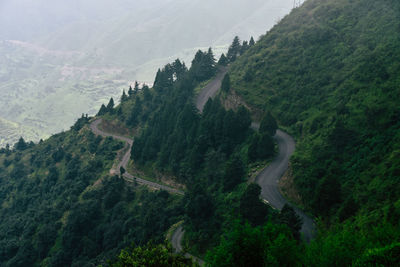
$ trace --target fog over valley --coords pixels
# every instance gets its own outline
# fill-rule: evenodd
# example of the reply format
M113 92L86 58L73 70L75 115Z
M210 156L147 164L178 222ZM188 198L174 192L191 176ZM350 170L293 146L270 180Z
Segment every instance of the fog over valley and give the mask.
M14 144L21 135L28 140L37 141L59 131L68 129L81 113L95 114L102 103L107 102L110 96L117 97L125 89L136 80L151 84L158 68L178 57L188 65L198 49L206 50L211 45L217 58L226 49L235 35L247 41L252 35L256 39L289 12L293 6L292 0L255 0L249 1L239 0L205 1L195 0L117 1L41 0L34 1L22 0L1 0L0 5L0 147L7 143Z

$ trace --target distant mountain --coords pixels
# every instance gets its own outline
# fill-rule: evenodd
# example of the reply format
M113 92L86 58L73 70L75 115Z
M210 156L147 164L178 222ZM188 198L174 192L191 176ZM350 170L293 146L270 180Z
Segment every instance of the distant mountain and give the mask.
M105 100L104 96L117 96L135 80L151 83L157 68L179 57L189 65L196 50L213 46L216 55L221 54L236 34L245 40L252 36L257 37L291 10L292 0L279 1L275 0L196 1L182 0L156 1L80 1L54 1L42 0L36 1L18 0L16 1L1 1L0 7L0 113L5 119L34 129L41 138L66 128L82 113L94 114ZM0 137L5 142L15 143L16 139L5 136ZM37 136L27 134L24 138L37 140Z

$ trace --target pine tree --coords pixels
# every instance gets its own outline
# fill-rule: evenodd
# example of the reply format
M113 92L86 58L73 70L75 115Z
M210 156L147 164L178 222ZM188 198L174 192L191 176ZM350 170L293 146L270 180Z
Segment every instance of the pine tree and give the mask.
M224 77L222 81L221 88L221 90L225 92L229 92L230 88L230 77L228 73L224 76Z
M227 66L228 62L228 60L224 53L222 53L218 62L218 65L223 66Z
M17 143L16 143L14 147L15 147L16 150L21 150L19 151L25 150L28 146L24 139L22 138L24 137L20 137L20 138Z
M110 98L109 102L106 107L107 108L107 112L108 112L112 113L113 111L114 106L114 102L113 98Z
M97 116L101 116L107 113L108 110L107 109L105 105L103 104L102 104L100 109L98 113L97 112Z
M180 79L187 71L187 69L184 62L182 62L178 59L176 59L174 63L172 65L174 74L175 74L176 79Z
M121 103L126 101L127 99L128 101L128 96L126 94L124 89L121 97Z
M252 162L257 160L259 156L258 157L259 148L258 150L258 145L260 141L260 135L257 133L255 133L252 138L249 146L247 154L250 161L252 161Z
M128 92L129 97L133 95L134 92L133 91L131 86L130 85Z
M251 37L249 43L249 47L251 47L255 45L255 41L254 41L253 37Z
M206 62L205 61L205 66L207 74L208 77L212 77L216 72L216 63L215 59L214 54L211 47L208 50L208 51L205 58Z
M234 62L239 54L240 56L241 47L240 40L238 36L235 36L235 37L230 47L229 48L228 52L227 57L229 61L230 62Z
M137 94L139 90L139 84L136 80L135 82L134 88L133 93L133 94Z
M150 101L152 99L152 95L148 86L147 85L143 85L142 89L143 95L144 102L145 101Z
M286 203L280 212L279 216L278 214L278 219L280 223L285 224L290 228L294 237L298 240L300 240L300 231L303 223L301 218L298 216L293 208L287 204Z
M136 98L135 104L134 104L132 109L129 114L128 118L126 122L127 125L132 127L136 127L139 122L140 115L142 114L142 103L140 98Z
M154 87L156 91L161 91L161 90L164 86L164 74L161 70L160 68L159 68L156 74L156 75L153 85L153 89Z
M245 168L243 162L239 156L235 155L228 163L226 168L224 177L223 186L225 191L229 191L233 189L236 185L240 184L244 179L245 175Z
M260 133L268 133L270 136L274 136L278 127L277 128L277 123L275 119L271 114L270 112L267 112L264 116L260 124L260 130L259 128Z
M258 139L257 150L258 158L261 159L265 159L273 155L274 153L274 142L271 136L267 133L263 133L260 137L259 141Z
M258 184L252 183L246 188L246 190L240 198L240 202L239 211L242 217L250 222L250 224L254 226L261 225L266 222L267 217L269 210L267 205L263 203L260 199L261 188Z
M204 81L210 78L215 74L216 70L216 65L214 55L211 48L206 53L199 50L196 54L194 60L192 61L192 65L190 71L194 78L199 82Z
M243 44L242 45L240 54L242 55L243 54L248 50L249 46L248 42L247 41L243 41Z

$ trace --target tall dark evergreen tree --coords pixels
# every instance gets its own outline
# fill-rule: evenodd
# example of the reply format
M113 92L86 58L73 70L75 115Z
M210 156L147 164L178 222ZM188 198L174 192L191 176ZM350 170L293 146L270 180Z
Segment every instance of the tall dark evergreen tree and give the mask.
M102 103L100 110L99 108L99 113L98 111L97 116L101 116L107 113L107 107L103 104Z
M142 112L142 103L140 97L136 98L136 99L132 109L130 112L126 122L128 126L135 127L136 127L139 122L139 119Z
M133 91L131 86L130 86L128 91L128 95L129 97L133 95Z
M259 196L261 192L261 187L257 184L251 183L241 197L239 211L244 220L248 220L253 226L260 225L264 224L266 222L268 213L268 206L261 201Z
M227 57L229 61L229 62L233 62L236 60L237 56L239 56L241 51L241 47L240 40L238 36L236 36L233 41L231 45L228 50Z
M183 77L184 74L188 71L186 66L184 62L182 62L178 59L176 59L172 65L175 78L179 80L179 79Z
M275 119L269 111L266 113L261 121L260 126L260 130L259 128L260 133L266 133L270 135L270 136L274 136L278 127Z
M128 96L126 94L124 89L121 97L121 103L126 101L127 99L128 101Z
M218 65L223 66L227 66L228 62L228 60L224 53L222 53L218 62Z
M21 150L19 151L25 150L28 146L23 137L20 137L18 141L14 146L16 150Z
M114 102L113 98L110 98L109 102L106 107L108 112L112 111L114 107Z
M297 215L294 209L290 205L286 204L285 204L280 213L278 217L278 221L283 224L286 224L291 230L294 237L298 240L300 240L300 231L303 223L301 218Z
M133 94L137 94L139 90L139 84L136 80L135 82L133 92Z
M266 159L274 155L274 142L270 134L266 133L262 133L258 141L257 148L257 155L259 159Z
M206 65L208 69L208 74L210 77L214 75L215 75L216 71L216 62L214 54L211 47L208 50L206 59L207 59Z
M143 95L144 102L145 101L151 101L152 97L152 92L151 94L150 89L147 85L143 85L142 89Z
M254 41L253 37L251 37L249 43L249 47L251 47L255 45L255 41Z
M196 53L194 60L192 61L192 65L190 71L191 75L199 82L204 81L210 78L215 74L216 70L216 65L214 55L211 48L205 53L200 50Z
M243 41L241 48L240 54L243 54L248 50L249 46L248 42L247 41Z
M226 167L225 172L223 183L223 187L225 191L230 191L237 185L244 181L245 175L245 167L243 162L239 156L238 155L234 155L233 157L228 163Z
M222 81L221 87L222 91L227 92L229 92L231 84L230 81L230 77L228 73L224 76L224 77Z

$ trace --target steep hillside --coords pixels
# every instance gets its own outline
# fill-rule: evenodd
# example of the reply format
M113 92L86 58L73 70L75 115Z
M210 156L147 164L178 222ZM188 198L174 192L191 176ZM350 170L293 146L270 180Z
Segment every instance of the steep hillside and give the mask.
M398 156L400 145L399 127L400 115L399 105L400 101L400 34L398 30L400 26L400 4L395 1L346 0L332 1L309 0L302 7L295 10L267 34L251 49L231 66L232 87L248 103L262 110L269 110L277 117L281 126L289 128L297 137L298 149L292 161L292 166L295 185L302 195L303 203L318 215L343 220L355 214L360 210L366 211L390 205L399 200L400 186L398 182L400 166Z
M133 242L138 245L147 243L150 239L161 243L165 232L172 224L177 222L180 214L180 197L171 195L165 192L153 192L134 183L128 183L116 176L110 176L109 170L113 164L118 152L123 146L120 142L94 135L87 126L88 118L82 117L69 131L57 134L38 144L26 143L21 138L14 150L0 149L0 234L0 266L91 266L106 263L106 259L114 257L120 249L129 245Z
M193 264L181 255L175 256L168 244L160 245L168 228L179 221L185 232L181 245L213 266L397 266L400 260L400 111L398 106L400 95L399 79L400 75L400 3L388 0L310 0L296 9L256 43L252 40L243 46L236 37L225 58L216 63L212 49L197 52L189 69L179 59L157 71L153 88L136 85L121 95L118 106L111 97L107 105L102 105L97 115L103 122L99 127L119 135L135 135L131 154L116 140L95 136L88 126L91 119L84 115L68 130L35 145L20 139L13 149L0 149L0 262L4 266L89 266L109 262L111 266L131 265L138 262L163 266ZM291 192L299 192L296 204L304 206L316 217L318 231L314 240L306 244L299 233L302 223L292 207L285 205L279 212L260 199L261 187L251 181L270 161L276 152L273 140L277 125L275 116L280 126L296 137L296 151L291 161L291 171L287 175ZM132 160L126 165L127 171L157 182L173 180L185 185L184 197L172 195L164 191L152 192L108 173L117 159L130 154ZM197 92L219 72L229 60L229 73L222 78L220 97L208 101L200 113L194 105ZM223 108L231 99L253 109L255 117L262 117L259 130L253 129L249 110L242 106L231 110Z

